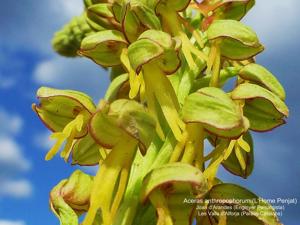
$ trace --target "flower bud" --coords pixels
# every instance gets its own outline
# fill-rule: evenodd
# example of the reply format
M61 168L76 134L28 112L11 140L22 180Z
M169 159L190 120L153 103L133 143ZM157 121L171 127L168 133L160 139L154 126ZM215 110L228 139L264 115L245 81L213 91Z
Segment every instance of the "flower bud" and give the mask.
M62 180L58 185L53 188L50 194L50 205L51 209L54 213L59 219L62 225L78 225L78 216L79 216L88 210L89 206L89 202L91 190L93 182L93 178L89 175L85 174L79 170L76 170L70 177L69 179Z
M129 77L127 73L120 75L115 78L114 79L109 86L105 95L104 99L108 102L112 102L115 100L122 98L127 98L124 96L128 96L130 87L129 88L129 83L128 81Z
M61 55L68 57L73 57L78 56L77 51L79 50L80 46L81 43L84 38L93 32L90 27L87 23L84 16L82 15L83 16L75 17L59 31L55 33L55 34L52 40L52 45L55 51Z
M116 20L112 11L112 9L111 4L107 4L102 3L98 4L95 4L89 7L88 7L86 15L87 19L87 23L96 30L111 29L115 29L119 30L121 29L121 25Z
M242 60L251 58L259 53L264 50L264 47L260 44L256 34L252 29L235 20L216 20L211 24L207 30L207 35L209 40L214 43L218 43L219 47L220 47L221 55L227 58L235 60Z
M98 145L92 137L89 134L84 137L80 139L76 140L72 147L71 153L72 155L72 165L88 166L92 166L97 165L104 159L100 153L100 148L102 147Z
M191 0L150 0L148 4L153 8L155 9L157 13L161 14L164 13L164 10L162 9L166 9L177 12L180 12L187 8Z

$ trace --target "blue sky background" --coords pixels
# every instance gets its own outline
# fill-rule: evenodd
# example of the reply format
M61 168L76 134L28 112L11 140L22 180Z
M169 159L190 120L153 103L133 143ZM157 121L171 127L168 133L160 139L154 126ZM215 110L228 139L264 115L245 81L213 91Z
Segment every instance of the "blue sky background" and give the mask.
M35 101L35 92L39 86L44 85L60 88L74 89L83 91L91 95L95 100L103 96L108 82L108 77L102 69L86 59L66 59L55 54L51 49L50 41L54 32L58 29L74 15L80 14L82 7L81 0L21 0L1 1L0 14L0 225L51 225L58 224L57 219L50 213L48 205L48 194L52 187L60 180L68 176L75 168L65 164L61 159L57 158L49 162L44 162L44 156L51 143L48 139L49 134L31 110L31 103ZM270 133L255 134L255 156L256 162L254 174L246 181L227 174L221 171L221 175L225 181L234 181L248 187L264 198L285 197L300 197L300 158L298 141L300 141L300 106L299 102L300 86L300 67L299 52L300 28L298 14L300 6L300 1L294 0L257 0L257 4L243 21L256 30L262 43L266 46L266 50L259 56L257 61L274 72L286 88L287 92L287 102L290 108L291 114L287 125L281 127ZM285 210L282 222L287 225L299 225L300 217L300 206L290 206ZM92 173L94 169L86 169Z

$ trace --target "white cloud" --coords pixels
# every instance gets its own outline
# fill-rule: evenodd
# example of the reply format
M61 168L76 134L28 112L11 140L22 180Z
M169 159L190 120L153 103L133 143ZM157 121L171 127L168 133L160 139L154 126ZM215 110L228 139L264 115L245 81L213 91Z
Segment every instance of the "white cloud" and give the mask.
M59 0L58 3L58 4L60 7L61 5L60 10L62 9L64 15L68 17L71 17L76 15L80 15L82 13L83 9L83 5L82 0L75 0L69 1L63 0Z
M18 134L22 131L23 121L21 117L17 115L12 114L0 107L0 125L1 123L0 132L0 194L0 198L5 197L22 198L29 197L32 192L32 186L28 180L16 178L13 178L20 175L24 172L27 172L31 167L31 163L24 155L22 149L16 141L14 136ZM0 224L1 225L1 219Z
M0 225L25 225L27 224L23 221L17 220L16 221L12 220L4 220L0 219Z
M0 125L1 123L0 130L0 135L3 134L7 135L8 134L15 135L21 132L23 124L23 120L22 119L19 115L15 115L10 113L6 111L0 106Z
M73 89L85 92L90 95L96 99L104 95L109 79L105 72L102 68L91 61L87 59L83 58L65 58L58 56L53 58L46 61L41 62L36 68L34 72L33 77L34 81L38 84L51 86L56 88L69 89Z
M20 180L12 180L4 179L6 180L1 180L0 192L0 196L19 198L26 198L32 195L32 186L30 181L24 179Z
M23 156L22 151L19 145L11 138L7 136L0 136L0 175L4 173L8 173L12 171L15 172L21 171L20 172L29 170L31 166L31 163Z

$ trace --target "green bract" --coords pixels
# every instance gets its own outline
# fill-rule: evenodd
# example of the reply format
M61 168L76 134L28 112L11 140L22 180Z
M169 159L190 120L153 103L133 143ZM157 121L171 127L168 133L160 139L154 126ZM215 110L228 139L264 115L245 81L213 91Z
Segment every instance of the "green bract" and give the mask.
M255 140L251 138L251 131L269 131L284 123L290 112L285 103L285 90L273 74L255 61L254 57L265 49L252 29L239 22L254 5L255 0L205 0L201 1L179 0L84 0L85 7L81 17L76 17L53 37L53 47L59 53L66 56L85 56L109 71L111 82L103 98L96 107L89 96L80 92L42 87L38 91L39 104L33 105L33 109L45 125L54 133L49 136L57 141L45 157L48 161L63 147L60 156L72 165L87 166L99 165L96 176L90 176L76 170L69 179L62 180L50 193L50 206L62 225L79 225L78 217L85 214L81 225L281 225L275 213L270 205L249 191L236 185L223 183L217 173L221 165L233 175L247 179L254 169Z

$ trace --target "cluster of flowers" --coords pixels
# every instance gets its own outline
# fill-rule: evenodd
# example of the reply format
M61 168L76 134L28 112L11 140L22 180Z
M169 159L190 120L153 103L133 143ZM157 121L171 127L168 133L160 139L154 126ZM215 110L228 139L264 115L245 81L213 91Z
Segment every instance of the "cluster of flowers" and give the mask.
M48 161L62 148L61 157L74 165L90 166L99 164L98 174L93 177L78 170L73 173L70 178L62 181L51 191L50 198L51 209L58 217L62 225L77 225L79 216L86 214L82 225L156 225L189 225L195 222L199 225L212 225L261 224L276 225L280 224L272 207L263 201L255 201L256 207L251 207L250 216L226 216L221 207L209 207L210 201L200 201L202 212L195 212L196 204L184 204L184 199L260 199L255 195L239 185L224 183L216 176L220 165L233 174L245 178L251 174L254 164L253 145L250 131L268 131L285 123L285 119L288 115L288 109L285 103L285 91L274 75L262 66L255 63L254 57L264 49L253 30L239 22L254 4L254 0L205 0L201 1L179 0L86 0L83 15L75 18L53 37L53 47L59 54L70 57L80 56L89 58L99 65L110 70L111 82L104 98L96 106L87 94L71 90L59 90L41 86L37 93L39 103L33 105L33 110L52 132L51 138L56 139L56 143L45 157ZM274 213L267 216L254 210L261 204ZM211 150L205 155L204 140L209 142ZM209 209L220 210L213 213Z

